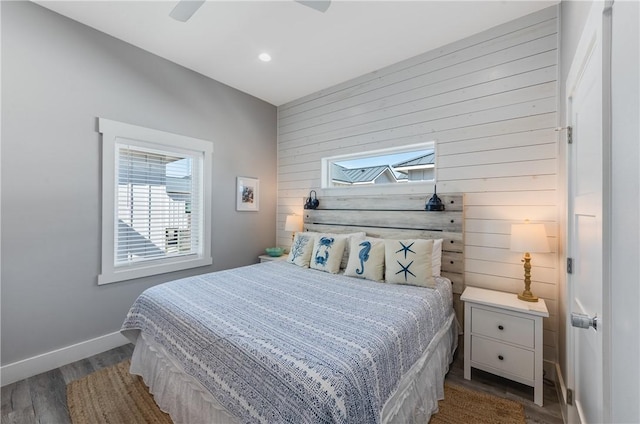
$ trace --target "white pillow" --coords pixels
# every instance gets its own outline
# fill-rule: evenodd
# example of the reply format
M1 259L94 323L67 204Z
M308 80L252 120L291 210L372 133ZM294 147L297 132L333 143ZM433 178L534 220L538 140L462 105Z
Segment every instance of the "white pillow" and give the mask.
M443 243L443 239L434 239L432 258L432 275L435 277L439 277L441 272L442 248Z
M338 273L345 248L347 237L334 234L319 234L315 239L313 251L310 262L310 268L332 273Z
M433 278L432 271L433 240L415 239L407 240L385 240L385 280L390 283L403 284L435 288L435 282Z
M385 247L384 240L375 238L356 239L352 237L350 247L349 260L345 271L345 275L359 278L363 278L376 281L382 281L384 277Z
M311 232L297 232L295 235L287 260L289 262L302 267L309 267L311 255L313 250L315 237L317 233Z

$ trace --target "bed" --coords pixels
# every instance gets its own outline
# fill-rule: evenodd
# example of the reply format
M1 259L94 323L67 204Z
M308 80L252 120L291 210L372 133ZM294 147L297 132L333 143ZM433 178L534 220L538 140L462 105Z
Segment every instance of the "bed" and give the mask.
M365 212L350 218L351 206L345 207L340 226L326 222L336 216L335 209L309 211L305 217L305 229L343 233L366 229L367 235L404 237L443 238L442 276L434 279L431 287L384 283L306 268L282 261L274 261L182 279L148 289L134 303L122 327L123 334L136 343L130 372L142 376L160 407L171 414L173 421L188 423L237 422L348 423L427 422L443 395L443 381L457 344L458 326L454 308L456 285L453 280L460 269L461 247L462 196L452 196L451 212L435 214L422 212L427 221L420 229L405 212L402 227L371 225ZM379 202L372 216L401 211L396 209L381 213ZM451 220L460 221L459 228L451 228Z

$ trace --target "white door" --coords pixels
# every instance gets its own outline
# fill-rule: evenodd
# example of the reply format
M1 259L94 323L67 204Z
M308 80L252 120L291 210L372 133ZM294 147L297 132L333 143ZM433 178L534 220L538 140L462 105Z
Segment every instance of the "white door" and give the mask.
M603 72L603 66L606 62L607 40L603 35L604 7L602 3L595 3L587 22L567 80L568 125L572 127L573 143L568 146L569 169L568 236L568 252L573 261L573 273L568 275L568 309L571 315L582 318L573 324L583 323L587 328L573 327L570 315L568 324L569 364L569 387L574 389L574 408L569 408L569 422L600 423L605 422L603 383L603 324L607 317L603 317L603 284L609 284L603 278L606 265L604 261L603 230L606 217L603 186L607 183L608 157L606 150L608 122L602 100L606 98L607 82L608 72ZM597 317L596 326L590 326L589 318Z

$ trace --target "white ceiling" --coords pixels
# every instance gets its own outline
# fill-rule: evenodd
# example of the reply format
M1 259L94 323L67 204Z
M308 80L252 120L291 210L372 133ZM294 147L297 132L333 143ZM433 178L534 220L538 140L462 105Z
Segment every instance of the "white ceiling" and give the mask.
M277 106L353 78L376 70L552 5L559 1L333 1L327 12L321 13L291 0L273 1L207 1L187 23L181 23L168 16L177 1L46 1L35 1L42 6L219 81ZM260 52L267 52L274 58L270 63L261 62L257 57Z

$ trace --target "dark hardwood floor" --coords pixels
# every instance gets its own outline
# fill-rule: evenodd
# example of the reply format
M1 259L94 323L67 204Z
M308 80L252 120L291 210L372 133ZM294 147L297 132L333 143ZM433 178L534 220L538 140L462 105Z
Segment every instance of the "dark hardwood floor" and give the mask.
M66 385L70 382L100 369L113 365L131 357L133 345L129 344L76 362L48 372L2 387L1 392L1 424L29 424L33 423L50 424L70 424L66 400ZM463 379L463 362L460 347L446 379L455 384L521 402L524 406L527 423L563 424L557 393L553 385L544 385L544 407L539 407L533 403L533 389L481 371L473 370L471 381Z
M133 350L133 345L129 344L64 366L6 386L1 388L1 424L30 424L34 423L47 424L71 424L66 401L66 385L70 382L98 370L118 363L131 357Z

